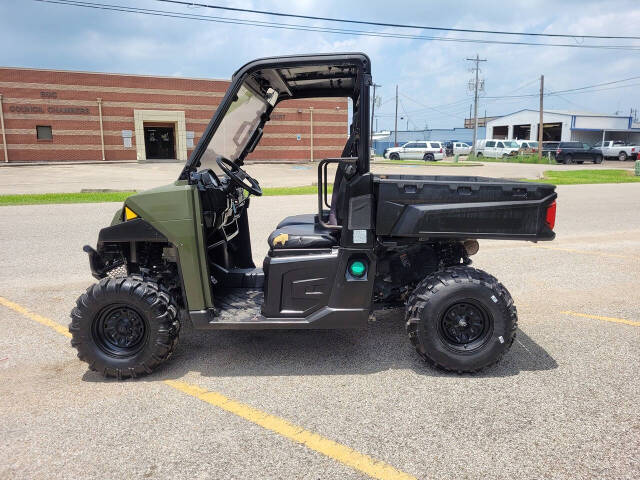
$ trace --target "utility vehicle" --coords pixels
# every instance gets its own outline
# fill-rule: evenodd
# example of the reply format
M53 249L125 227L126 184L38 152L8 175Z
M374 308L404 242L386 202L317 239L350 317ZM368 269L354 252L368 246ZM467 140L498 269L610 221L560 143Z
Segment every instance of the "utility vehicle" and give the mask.
M470 257L479 250L477 239L548 240L554 239L555 186L478 177L371 174L369 167L371 62L365 54L355 53L264 58L248 63L233 75L230 87L175 183L129 196L108 226L100 231L96 249L85 245L93 276L100 280L80 296L71 314L70 333L79 358L104 375L123 378L149 374L173 353L182 323L190 322L195 329L331 329L366 326L377 309L406 306L406 330L419 355L435 366L455 372L474 372L498 361L513 342L517 323L516 309L508 290L489 274L470 267ZM352 101L352 124L341 157L318 161L317 211L282 219L268 239L269 251L260 269L254 265L250 237L250 196L261 196L260 183L241 168L245 158L257 145L276 105L286 99L307 99L316 97L349 97ZM337 164L332 193L328 191L328 165Z

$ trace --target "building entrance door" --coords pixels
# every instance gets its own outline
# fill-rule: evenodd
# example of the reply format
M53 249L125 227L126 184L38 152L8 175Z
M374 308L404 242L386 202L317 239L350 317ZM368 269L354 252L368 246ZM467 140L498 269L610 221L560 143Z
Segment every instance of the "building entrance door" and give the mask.
M176 159L175 142L175 135L173 126L144 126L144 133L146 156L147 159Z

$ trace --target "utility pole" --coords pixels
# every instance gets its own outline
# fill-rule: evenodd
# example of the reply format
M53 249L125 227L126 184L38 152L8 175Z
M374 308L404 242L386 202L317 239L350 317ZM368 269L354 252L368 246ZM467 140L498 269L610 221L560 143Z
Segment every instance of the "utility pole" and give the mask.
M370 131L371 139L374 131L374 117L376 98L376 87L380 87L382 86L375 83L373 83L373 96L371 112L371 126ZM372 141L371 144L373 143Z
M475 67L472 68L475 70L474 95L474 125L473 142L471 150L471 154L475 156L476 146L477 140L478 118L478 100L479 78L479 62L484 62L488 60L484 59L480 59L478 53L475 58L467 58L466 60L470 61L475 62Z
M540 103L539 120L538 143L538 158L540 162L542 158L543 130L543 104L544 82L544 75L541 75L540 80Z
M395 123L394 132L395 136L394 141L394 146L396 147L398 146L397 139L397 126L398 106L398 85L396 85L395 106Z

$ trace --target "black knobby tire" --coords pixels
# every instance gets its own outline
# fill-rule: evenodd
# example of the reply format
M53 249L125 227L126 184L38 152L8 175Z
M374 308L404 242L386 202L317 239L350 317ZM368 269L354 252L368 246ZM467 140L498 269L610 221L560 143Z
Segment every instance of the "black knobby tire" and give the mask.
M158 366L170 357L177 344L180 326L177 316L178 309L174 300L154 282L144 280L141 276L133 275L128 277L106 278L88 288L77 300L76 307L72 310L69 330L72 335L71 345L78 351L78 358L88 364L91 370L100 372L105 376L121 379L149 374Z
M434 155L430 153L426 153L425 155L424 153L423 160L426 161L435 161L435 159Z
M425 361L438 368L459 373L471 373L479 371L498 362L511 346L515 337L517 326L517 312L511 296L507 290L497 279L483 271L469 267L456 266L431 274L419 283L407 302L406 327L409 338L419 354ZM451 327L452 318L467 323L462 327ZM458 312L465 312L461 317Z

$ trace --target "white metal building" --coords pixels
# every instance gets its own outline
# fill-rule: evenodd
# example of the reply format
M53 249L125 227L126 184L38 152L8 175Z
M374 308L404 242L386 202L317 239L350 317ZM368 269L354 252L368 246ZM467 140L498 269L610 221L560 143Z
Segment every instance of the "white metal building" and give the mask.
M640 124L632 123L632 117L590 113L573 111L545 110L543 114L544 129L543 130L543 141L579 141L592 144L604 140L621 140L636 143L640 142ZM487 139L538 140L539 111L526 109L487 121L486 134Z

